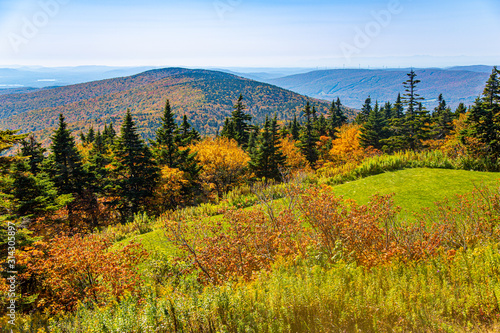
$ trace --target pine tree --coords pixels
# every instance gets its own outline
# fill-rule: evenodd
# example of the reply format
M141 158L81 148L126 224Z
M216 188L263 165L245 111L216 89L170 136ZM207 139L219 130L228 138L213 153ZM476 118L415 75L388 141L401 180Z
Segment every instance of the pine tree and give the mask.
M33 175L37 175L40 171L44 160L44 154L46 149L42 147L41 143L37 142L33 135L31 135L25 140L21 140L21 157L28 157L28 162L30 166L30 171Z
M337 102L333 101L329 110L328 129L328 135L332 138L336 138L338 132L338 128L347 123L347 117L344 113L342 109L342 105L339 98L335 101Z
M249 163L251 169L258 178L262 178L278 180L281 178L280 167L284 167L286 158L280 150L277 121L276 115L271 121L266 117L264 127L257 146L254 152L251 156L251 160Z
M318 137L313 125L312 114L312 109L308 101L303 111L306 118L306 122L302 130L300 137L300 141L299 145L304 155L312 167L314 167L319 157L317 146Z
M15 145L19 143L26 138L27 134L16 134L20 131L4 130L0 130L0 176L8 172L10 165L18 159L17 157L4 156L3 153L11 148Z
M359 124L362 124L367 121L368 118L371 111L372 111L371 100L370 95L365 101L365 102L362 107L361 111L356 118L356 122Z
M147 199L152 196L158 177L158 170L152 158L150 151L140 138L129 110L128 110L120 130L120 136L117 140L115 147L112 163L114 167L114 186L112 190L113 194L117 199L113 202L121 213L122 221L124 222L140 210L145 204Z
M248 144L247 147L247 153L251 156L256 153L258 143L260 130L259 126L255 125L253 126L251 126L251 127Z
M72 201L71 195L59 195L56 188L45 172L39 171L37 175L31 173L29 161L21 160L15 164L11 175L12 181L11 192L15 202L14 214L20 217L36 218L53 212L68 204Z
M479 141L483 146L481 153L498 165L498 161L500 157L500 80L499 78L500 72L495 66L487 82L481 98L477 99L468 114L466 122L469 127L462 135L473 138ZM472 145L470 149L476 149Z
M455 116L457 119L460 114L464 114L467 113L467 109L464 104L465 103L460 103L455 111Z
M441 93L438 98L438 106L434 110L432 117L433 124L432 129L432 135L435 139L440 140L445 138L453 129L453 117L454 119L453 113L449 107L447 107L446 102Z
M392 113L391 118L403 118L404 116L404 108L400 94L398 94L397 99L392 109Z
M243 96L240 94L239 98L233 108L234 108L230 119L226 119L221 135L228 138L236 140L240 146L246 147L249 137L249 126L248 122L250 122L253 116L243 113L246 107L243 103Z
M297 119L297 117L298 116L294 115L294 118L291 124L290 128L290 132L292 136L293 140L297 141L300 137L301 127Z
M109 184L109 173L106 168L106 167L111 161L108 155L108 149L105 143L104 137L99 130L95 136L90 153L88 162L86 165L87 172L92 175L93 175L92 180L93 192L98 193L103 193Z
M105 123L105 126L103 132L103 139L105 144L110 147L113 146L116 136L116 132L113 127L113 126L112 122L108 127Z
M58 190L59 194L73 194L77 195L82 194L87 181L87 176L82 165L82 159L76 147L74 138L72 137L62 114L59 116L59 126L52 137L52 143L50 147L50 154L48 158L47 163L44 167L47 171Z
M424 99L416 92L417 84L421 82L420 80L416 79L417 74L412 69L408 75L407 73L408 79L404 82L405 92L406 92L403 96L403 104L406 105L405 122L406 131L408 148L414 150L416 149L419 144L419 140L420 138L418 134L419 130L418 126L421 122L421 119L418 119L419 115L417 111L419 110L420 105L420 101Z
M200 136L198 132L193 128L192 127L188 121L187 116L188 115L184 115L183 118L182 122L179 129L179 133L177 143L181 146L185 147L200 139Z
M201 168L197 163L195 158L196 154L191 152L186 146L190 144L196 136L192 131L185 115L183 123L180 130L175 122L173 113L171 109L170 102L167 100L162 120L161 127L157 130L155 139L152 143L153 147L153 152L159 165L178 169L182 171L187 175L188 183L184 185L182 191L184 195L189 196L200 190L199 187L198 178Z
M317 132L319 136L327 136L328 134L328 124L327 120L322 113L317 119L315 126Z
M382 113L385 120L389 120L391 119L393 114L392 111L393 108L391 103L390 102L386 102L383 107Z
M402 102L399 94L394 107L394 117L389 122L389 137L381 141L388 151L413 150L422 148L422 140L429 139L429 130L428 126L430 122L428 112L423 106L421 102L422 98L417 93L417 84L421 82L416 79L416 73L412 70L407 75L408 77L407 81L403 82L405 88L405 92ZM401 105L406 106L406 112L400 117L400 109Z
M367 120L364 124L361 130L360 140L363 147L372 147L376 149L382 149L383 144L383 140L387 138L386 127L386 121L382 112L379 107L378 102L376 102L374 109L370 113Z

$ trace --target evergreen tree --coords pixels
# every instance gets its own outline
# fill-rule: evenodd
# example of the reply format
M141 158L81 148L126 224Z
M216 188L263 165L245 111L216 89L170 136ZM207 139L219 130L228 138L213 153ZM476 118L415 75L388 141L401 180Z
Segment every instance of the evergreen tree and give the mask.
M428 126L430 121L427 110L425 109L420 101L424 99L417 94L417 85L421 81L416 79L416 73L412 70L407 74L408 78L404 83L405 93L401 104L406 106L406 111L402 117L398 117L401 99L399 94L398 99L395 104L394 111L395 116L390 120L389 124L390 137L381 141L389 151L409 150L415 150L422 147L422 140L429 139L429 130Z
M162 120L161 127L157 130L155 140L152 142L154 154L159 165L164 165L170 168L176 168L184 172L187 176L189 182L183 186L182 192L187 196L191 195L199 190L198 178L201 168L197 163L195 158L197 154L191 153L190 149L185 147L194 139L192 131L186 117L180 130L174 120L174 115L171 109L170 102L167 100ZM184 148L179 148L184 145Z
M113 127L113 126L112 122L108 127L105 123L105 126L103 132L103 139L105 144L110 147L113 146L116 136L116 132Z
M104 136L98 131L93 141L89 156L89 160L86 166L87 172L93 176L92 179L93 192L98 193L103 193L108 185L110 185L109 178L109 174L106 167L111 161L108 155L108 149L106 146Z
M256 153L259 138L259 134L260 130L259 126L255 125L253 126L251 126L251 127L248 144L247 147L247 153L251 156Z
M306 118L306 122L302 130L300 137L300 141L299 145L304 155L312 167L314 167L319 157L317 146L318 137L313 125L312 112L309 102L308 101L303 111Z
M294 115L294 118L291 124L290 128L290 132L292 136L293 140L298 141L300 138L301 127L297 119L297 117L298 116Z
M446 102L443 97L441 93L438 98L438 106L434 110L432 117L433 123L432 134L434 138L439 140L445 138L453 129L453 120L454 116L453 113L449 107L447 107Z
M82 159L76 147L74 139L67 128L62 113L59 118L59 126L52 137L52 143L50 147L50 154L44 167L47 171L58 190L59 194L71 194L78 195L82 194L87 181L87 176L82 165Z
M392 113L391 118L403 118L404 116L404 108L400 94L398 94L397 99L392 109Z
M258 178L262 178L278 180L281 178L280 170L285 164L285 157L280 149L278 131L277 120L276 116L271 120L266 117L263 130L256 150L251 156L251 160L249 163L251 169Z
M18 159L17 157L4 156L3 152L7 151L15 145L19 143L26 138L27 134L20 134L22 135L16 134L20 131L4 130L0 130L0 176L7 173L10 167L10 165Z
M455 111L455 117L457 117L457 119L460 114L463 114L467 113L467 109L464 104L465 103L460 103Z
M365 101L365 102L362 107L361 111L356 118L356 123L361 124L362 124L367 121L368 118L371 111L372 111L371 100L370 95Z
M70 203L71 199L71 195L58 195L57 189L51 181L46 173L39 171L37 175L31 174L31 167L28 160L20 160L14 167L11 175L12 181L11 192L15 203L14 214L21 217L37 218L57 210Z
M412 69L408 75L407 73L408 79L404 82L405 92L406 92L403 96L403 104L406 105L405 122L406 131L408 148L414 150L416 149L419 144L420 137L418 134L420 131L418 127L422 122L421 119L417 119L420 115L424 116L423 112L418 113L419 108L422 112L424 108L421 108L420 101L424 99L416 92L417 84L421 82L420 80L416 79L417 74Z
M112 163L114 167L114 185L112 192L117 199L113 202L121 214L123 223L143 207L147 199L152 196L158 177L158 170L152 158L150 151L140 138L129 110L128 110L120 130L120 136L117 140L115 147Z
M183 119L179 129L179 134L177 142L180 146L184 146L184 147L189 145L196 141L200 140L200 135L195 129L191 127L190 123L188 122L187 115L183 115Z
M315 126L317 132L319 136L327 136L328 134L328 124L327 120L322 113L317 119Z
M383 144L383 140L387 138L386 121L383 112L379 107L378 102L376 102L374 109L370 113L367 120L364 124L361 130L360 140L363 147L372 147L376 149L382 149Z
M390 102L386 102L384 105L382 112L383 116L385 120L389 120L392 118L393 114L393 108L391 103Z
M330 106L329 113L328 134L331 138L335 138L338 132L338 128L347 123L347 117L344 113L342 109L342 105L338 97L336 101L332 101L331 108Z
M34 175L36 175L40 172L44 158L44 154L46 149L42 147L41 143L37 142L33 135L31 135L25 140L21 141L21 157L27 157L30 168L30 172Z
M239 98L233 108L234 108L230 119L226 119L221 135L236 140L240 146L246 147L249 137L249 126L248 122L250 122L253 116L243 113L246 107L243 103L243 96L240 94Z
M478 140L483 146L482 151L478 153L484 154L496 164L500 156L500 80L499 78L500 72L495 66L487 82L481 98L477 99L468 114L466 124L467 122L468 128L463 134L468 137ZM469 147L473 149L474 147Z

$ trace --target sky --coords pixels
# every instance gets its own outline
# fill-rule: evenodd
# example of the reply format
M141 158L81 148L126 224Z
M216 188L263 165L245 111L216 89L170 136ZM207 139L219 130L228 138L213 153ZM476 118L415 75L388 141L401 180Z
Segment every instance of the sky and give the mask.
M310 67L325 68L410 67L441 67L479 64L500 65L500 1L496 0L290 0L140 0L0 0L0 66L67 66L90 65L130 66L241 67Z

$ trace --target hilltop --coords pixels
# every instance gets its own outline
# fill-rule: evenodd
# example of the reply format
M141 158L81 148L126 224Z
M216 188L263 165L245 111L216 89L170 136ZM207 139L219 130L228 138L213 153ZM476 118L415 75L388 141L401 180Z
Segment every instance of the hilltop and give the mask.
M370 95L373 102L377 100L382 103L388 101L395 102L398 92L404 93L403 83L407 78L406 74L411 70L407 69L344 69L322 70L265 80L267 82L311 97L330 100L340 98L344 104L356 108L361 108L366 98ZM455 109L460 102L470 106L481 93L484 87L484 83L491 72L491 67L483 66L470 66L466 67L455 67L447 69L432 68L422 69L415 69L418 79L422 81L418 86L418 93L425 98L425 105L429 108L435 108L439 94L443 94L444 99Z
M0 129L19 129L23 132L35 132L42 141L47 139L57 122L60 112L64 115L72 131L80 131L92 124L96 128L101 128L107 123L113 123L118 127L127 109L130 109L144 138L152 137L158 125L166 99L170 99L179 122L185 113L194 127L204 134L215 133L229 114L240 93L244 95L244 103L256 122L262 122L266 115L276 114L281 121L293 118L294 114L299 115L304 105L309 102L317 106L320 112L326 112L329 102L311 98L268 84L217 71L184 69L180 68L167 68L147 71L136 75L53 88L46 88L32 92L0 95ZM346 108L346 113L352 117L356 114L354 110Z

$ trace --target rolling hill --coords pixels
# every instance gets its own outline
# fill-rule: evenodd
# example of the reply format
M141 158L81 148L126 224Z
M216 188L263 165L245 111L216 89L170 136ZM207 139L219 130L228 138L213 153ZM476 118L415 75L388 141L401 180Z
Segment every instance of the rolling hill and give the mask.
M333 70L323 70L277 78L264 80L266 82L315 98L332 100L339 97L344 105L360 109L367 97L371 96L373 103L377 100L382 103L388 101L395 102L398 92L404 93L403 82L407 79L406 75L411 69L379 69L375 70L363 69L337 69ZM421 82L418 86L418 93L425 98L424 104L429 108L434 108L437 104L437 98L441 92L445 100L454 108L462 102L470 106L481 93L488 78L491 73L491 67L483 66L472 66L468 67L457 67L446 69L431 68L425 69L415 69L418 78Z
M126 110L130 109L144 138L151 138L157 129L166 99L169 98L179 121L186 113L192 124L204 134L216 133L231 110L240 93L244 95L244 102L248 111L258 123L267 115L277 114L279 119L284 120L292 118L294 113L298 114L308 100L318 107L319 111L325 112L329 106L328 102L306 97L282 88L221 72L205 70L195 70L179 68L155 69L131 76L47 89L43 89L32 92L0 95L0 129L19 129L23 132L33 132L45 142L58 122L58 115L63 113L72 131L80 131L93 124L94 128L103 128L105 123L113 123L115 127L119 126ZM355 113L354 109L345 109L352 118Z

